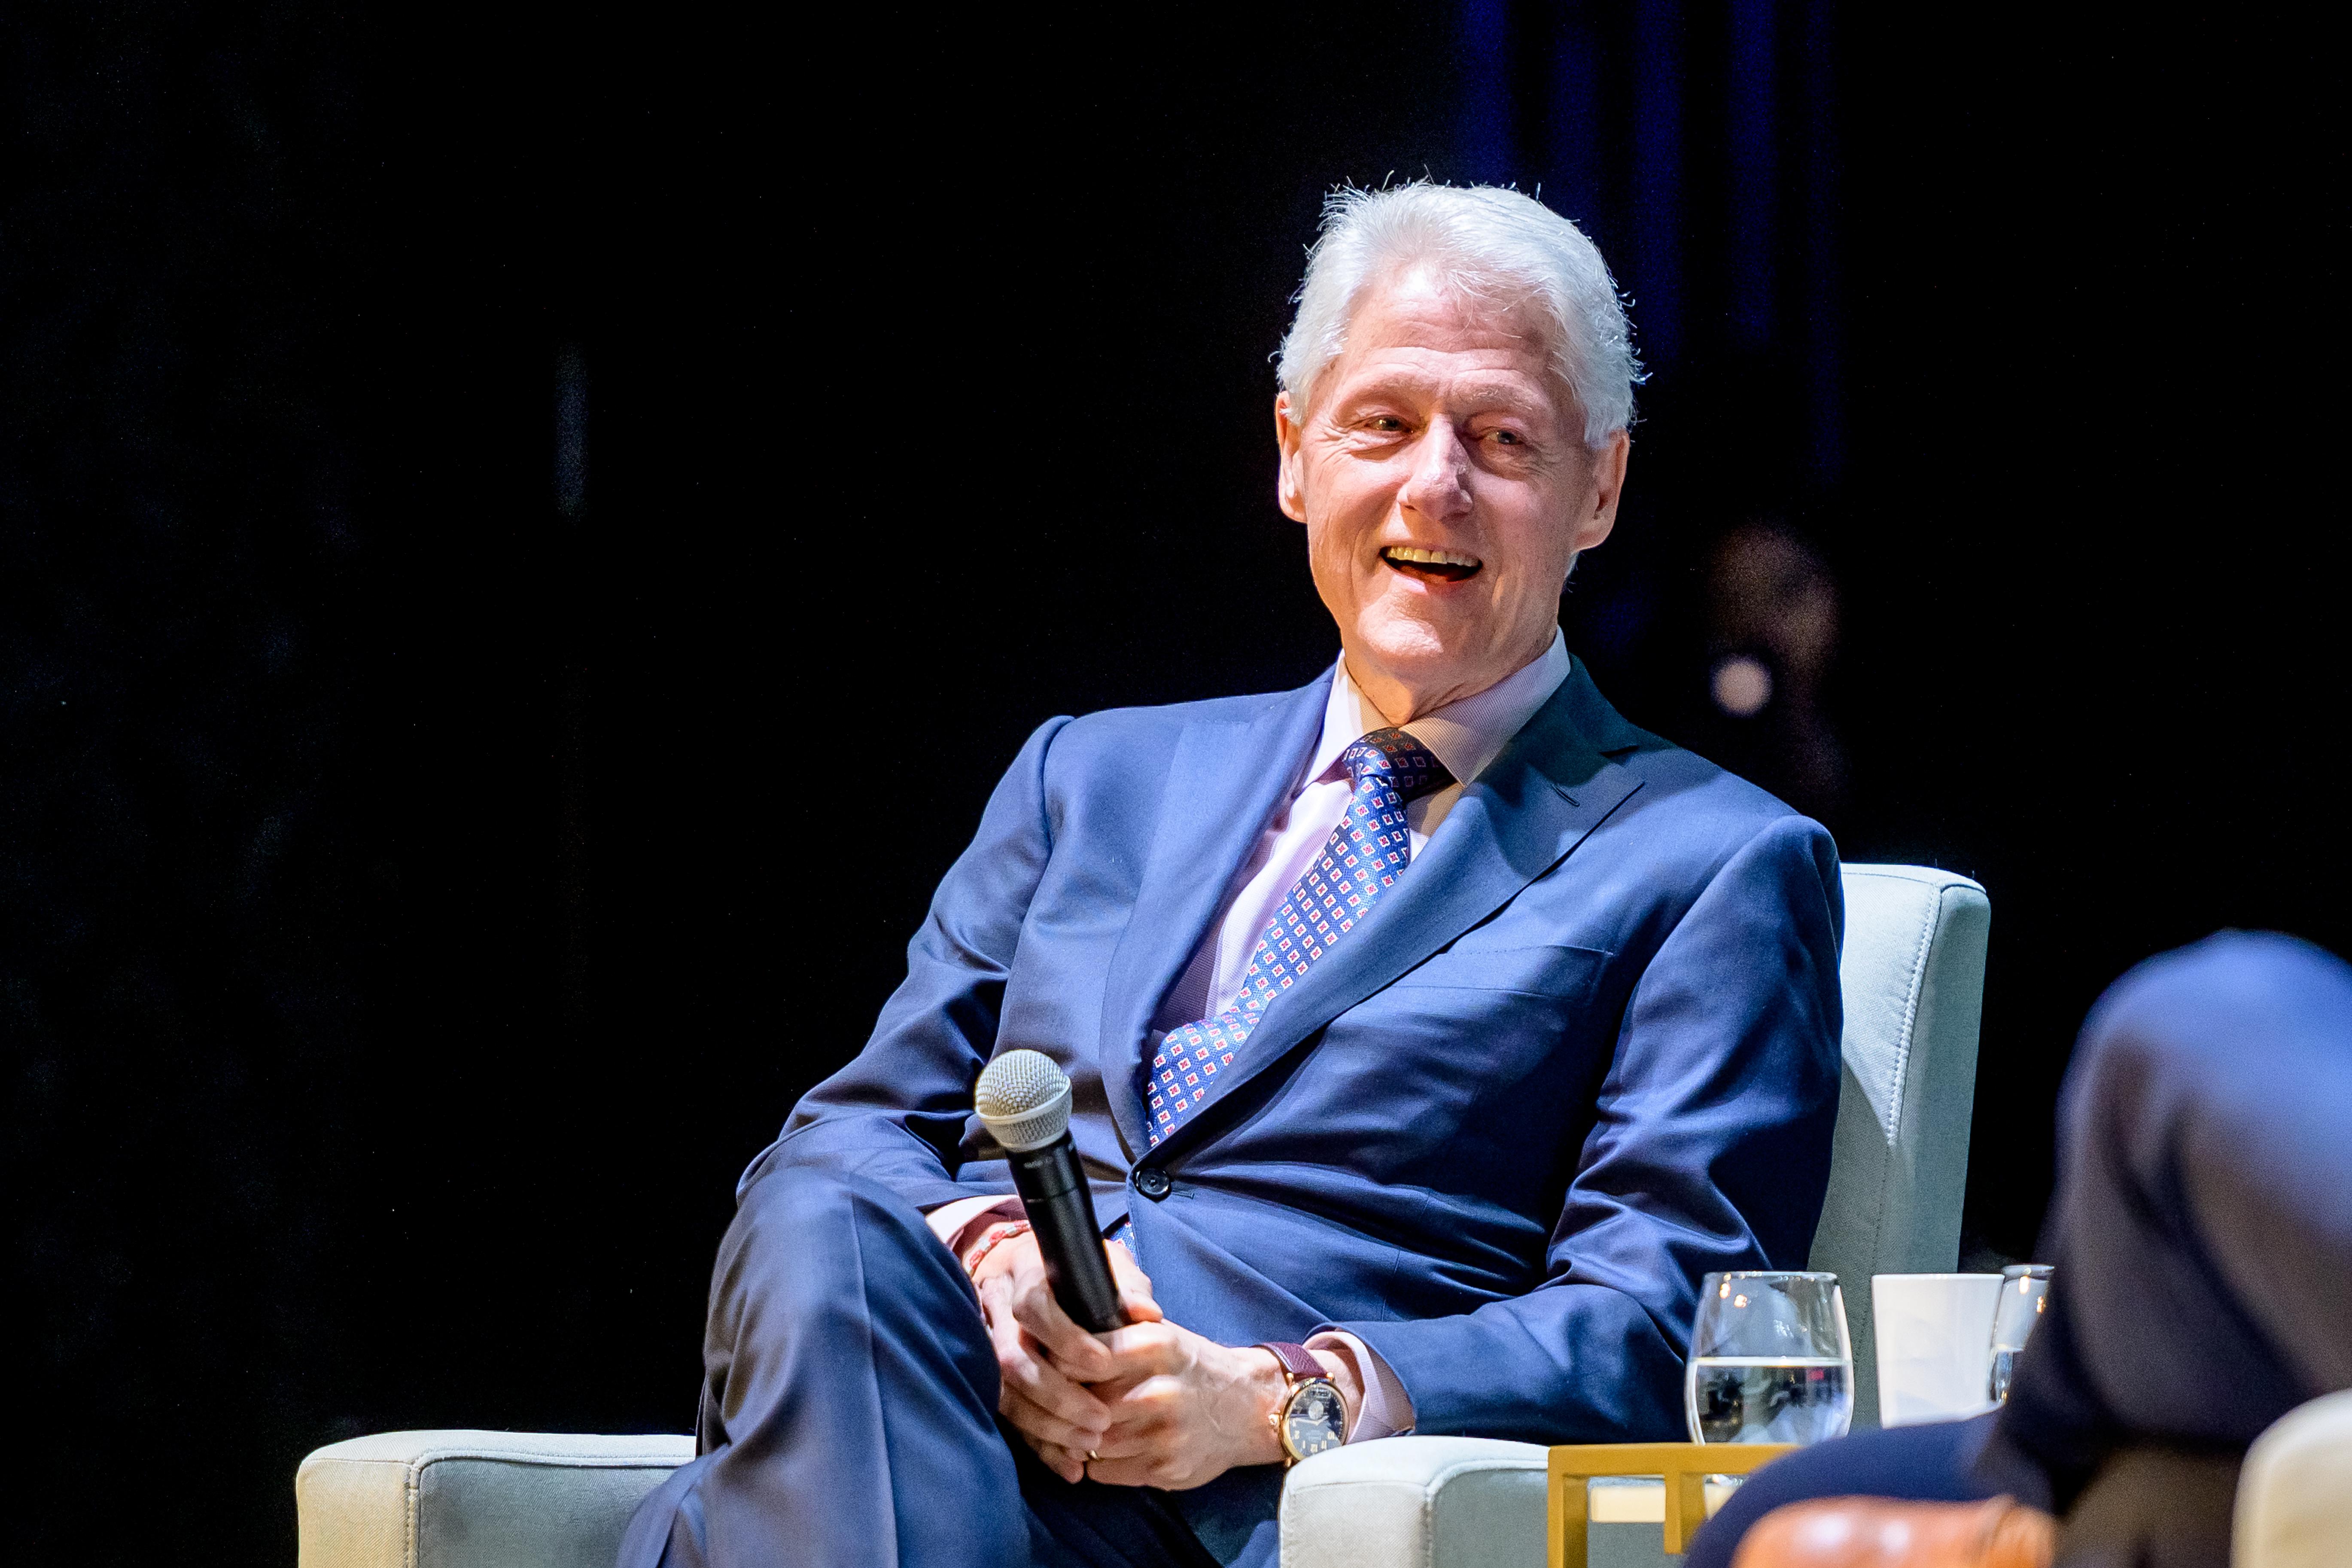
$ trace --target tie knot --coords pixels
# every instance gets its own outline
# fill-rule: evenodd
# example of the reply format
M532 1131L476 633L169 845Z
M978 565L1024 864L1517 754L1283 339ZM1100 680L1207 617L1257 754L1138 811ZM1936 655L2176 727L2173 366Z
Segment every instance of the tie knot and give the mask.
M1455 782L1450 773L1427 748L1403 730L1385 727L1368 733L1349 747L1342 757L1359 788L1369 776L1383 777L1405 802L1410 802Z

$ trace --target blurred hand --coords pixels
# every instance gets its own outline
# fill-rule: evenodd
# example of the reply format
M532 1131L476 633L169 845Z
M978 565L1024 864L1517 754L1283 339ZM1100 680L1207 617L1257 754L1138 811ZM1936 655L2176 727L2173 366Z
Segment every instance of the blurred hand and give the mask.
M1734 1556L1733 1568L2050 1568L2058 1529L2054 1518L2004 1496L1979 1503L1927 1503L1857 1496L1803 1500L1776 1508L1749 1528Z

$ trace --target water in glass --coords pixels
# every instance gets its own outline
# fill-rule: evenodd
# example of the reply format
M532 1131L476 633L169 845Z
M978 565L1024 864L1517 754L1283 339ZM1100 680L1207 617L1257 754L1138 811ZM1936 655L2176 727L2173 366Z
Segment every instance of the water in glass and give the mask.
M1686 1382L1686 1415L1691 1440L1702 1443L1811 1443L1845 1433L1852 1415L1852 1355L1841 1294L1834 1275L1758 1271L1706 1275L1695 1326Z
M1693 1406L1698 1441L1708 1443L1812 1443L1844 1434L1852 1419L1847 1364L1832 1359L1698 1358L1693 1364Z

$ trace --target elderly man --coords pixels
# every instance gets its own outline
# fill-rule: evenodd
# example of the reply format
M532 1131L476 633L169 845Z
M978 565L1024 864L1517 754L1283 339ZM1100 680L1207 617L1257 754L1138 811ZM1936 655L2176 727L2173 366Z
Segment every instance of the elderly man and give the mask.
M712 1285L698 1457L646 1502L624 1552L626 1563L1271 1563L1282 1467L1299 1448L1412 1430L1559 1441L1675 1437L1696 1280L1706 1270L1802 1266L1824 1190L1838 1078L1840 879L1827 833L1764 794L1621 719L1562 647L1557 604L1575 558L1611 532L1627 468L1634 362L1620 302L1600 255L1574 226L1515 192L1417 185L1334 198L1282 353L1275 412L1280 509L1305 528L1308 564L1342 648L1334 668L1303 690L1048 721L1014 759L909 948L908 972L857 1059L811 1093L745 1175ZM972 1114L973 1082L994 1052L1045 1051L1075 1084L1073 1128L1132 1324L1097 1338L1056 1308L997 1150Z

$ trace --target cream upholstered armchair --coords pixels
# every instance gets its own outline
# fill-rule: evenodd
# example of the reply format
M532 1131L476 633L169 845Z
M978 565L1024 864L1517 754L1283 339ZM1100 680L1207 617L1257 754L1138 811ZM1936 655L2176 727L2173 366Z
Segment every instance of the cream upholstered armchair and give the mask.
M1900 866L1846 866L1843 874L1847 918L1842 968L1844 1069L1829 1193L1810 1262L1843 1280L1855 1354L1857 1422L1876 1410L1867 1280L1873 1273L1949 1270L1957 1258L1990 910L1982 888L1952 873ZM635 1503L692 1453L692 1439L434 1431L377 1435L324 1447L305 1460L297 1477L301 1568L608 1568ZM1285 1490L1283 1534L1287 1568L1442 1564L1469 1568L1543 1563L1547 1450L1538 1446L1468 1438L1399 1437L1338 1450L1297 1466ZM1663 1488L1639 1482L1595 1489L1596 1562L1655 1558L1658 1535L1632 1522L1662 1515Z

